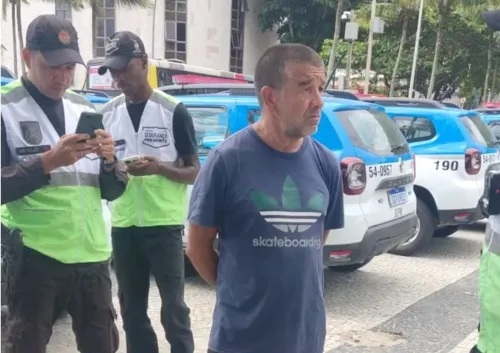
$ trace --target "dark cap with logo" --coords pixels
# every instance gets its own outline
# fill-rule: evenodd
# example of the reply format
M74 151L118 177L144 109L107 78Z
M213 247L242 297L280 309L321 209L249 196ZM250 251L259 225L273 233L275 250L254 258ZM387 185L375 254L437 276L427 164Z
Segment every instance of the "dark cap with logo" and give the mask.
M500 31L500 10L495 10L491 11L487 11L482 13L482 17L488 27L494 31Z
M132 58L142 58L146 53L144 45L141 39L133 33L128 31L121 31L113 34L108 40L105 51L105 59L101 67L99 67L98 72L100 75L104 75L108 69L119 71L125 69Z
M84 63L79 50L77 33L71 22L62 19L54 15L40 15L33 20L28 26L26 34L26 47L27 49L40 51L49 66L54 67L69 64L73 64L78 63L84 65Z

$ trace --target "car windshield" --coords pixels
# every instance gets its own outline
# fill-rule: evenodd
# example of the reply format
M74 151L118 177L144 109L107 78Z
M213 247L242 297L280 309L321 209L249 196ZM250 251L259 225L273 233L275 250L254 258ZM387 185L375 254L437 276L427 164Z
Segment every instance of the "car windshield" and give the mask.
M335 112L346 130L353 144L358 147L366 150L378 155L392 155L408 153L409 147L407 142L398 128L384 112L376 110L348 110L344 111Z
M494 147L496 144L496 139L493 135L491 131L481 119L479 116L469 116L467 117L462 117L461 119L467 129L472 136L475 141L484 145L488 147Z
M195 130L195 135L198 146L198 152L200 156L206 156L210 150L218 144L224 141L228 127L229 120L227 110L221 107L186 106L192 117Z

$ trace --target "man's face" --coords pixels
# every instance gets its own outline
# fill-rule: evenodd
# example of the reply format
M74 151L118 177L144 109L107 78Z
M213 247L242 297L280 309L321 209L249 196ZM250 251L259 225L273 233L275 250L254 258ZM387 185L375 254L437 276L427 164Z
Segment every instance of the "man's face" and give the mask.
M39 89L41 93L52 99L58 99L62 98L66 91L70 86L74 76L76 64L74 63L67 64L56 67L52 67L47 64L42 54L37 51L31 51L24 49L22 53L23 58L30 72L29 77L35 86Z
M130 96L135 94L143 85L147 77L147 59L143 58L133 58L123 70L119 70L109 69L113 79L117 86L126 96Z
M319 124L323 103L322 94L325 83L325 75L323 66L319 67L309 64L301 63L288 63L285 68L285 80L283 86L280 90L275 90L274 109L274 114L287 136L293 139L298 139L315 133Z

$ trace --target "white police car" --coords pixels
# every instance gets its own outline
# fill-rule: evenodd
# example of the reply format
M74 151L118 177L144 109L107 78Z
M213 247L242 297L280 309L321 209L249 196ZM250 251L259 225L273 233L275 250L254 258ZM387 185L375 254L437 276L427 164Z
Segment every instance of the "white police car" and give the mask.
M453 109L440 109L416 107L403 107L385 106L386 112L399 128L409 143L416 157L416 166L417 170L414 190L418 200L419 231L407 242L392 251L394 254L410 255L425 248L434 237L446 237L456 232L461 225L474 223L484 217L479 207L479 201L484 189L484 176L487 169L500 161L500 157L495 138L476 112Z
M321 120L317 132L313 137L323 144L336 154L341 164L344 181L345 228L331 231L324 248L324 265L335 270L346 271L353 271L367 264L375 256L385 253L403 243L412 237L417 229L416 198L413 190L414 170L414 159L407 143L400 131L385 114L381 106L358 101L330 98L325 97ZM198 137L210 133L210 145L205 144L200 137L200 156L202 163L214 140L222 141L227 135L237 132L257 120L260 113L256 97L216 94L218 95L205 95L177 96L186 106L193 117Z

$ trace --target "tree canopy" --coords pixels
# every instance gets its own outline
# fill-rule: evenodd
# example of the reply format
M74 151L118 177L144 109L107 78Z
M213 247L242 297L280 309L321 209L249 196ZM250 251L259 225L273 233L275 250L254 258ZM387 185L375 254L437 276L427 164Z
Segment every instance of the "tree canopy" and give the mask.
M442 39L434 85L433 98L441 98L445 95L450 96L458 90L463 97L472 98L474 90L482 90L485 83L486 72L489 67L489 82L485 85L496 92L500 90L493 85L500 86L496 76L496 64L499 48L496 36L492 36L479 15L482 11L492 6L492 2L478 2L476 7L458 6L459 2L455 0L456 6L446 13L446 24L443 28ZM305 44L319 52L327 65L332 41L337 1L331 0L319 0L308 2L300 0L265 0L259 19L262 30L277 28L282 42L296 42ZM384 34L375 34L371 68L383 78L386 88L382 93L389 93L393 72L397 73L395 90L402 94L408 91L417 24L416 7L408 0L391 2L392 14L387 11L380 11L385 4L378 5L377 15L385 20ZM436 2L425 7L421 33L415 85L414 89L425 94L428 88L434 59L440 12ZM352 69L363 74L366 64L368 28L370 11L368 1L346 3L344 11L354 9L356 13L356 20L360 25L359 39L353 44ZM395 66L403 28L404 10L410 14L407 31L407 36L396 71ZM346 68L347 42L341 39L336 50L336 58L342 58L339 68ZM488 55L491 42L491 59ZM376 91L375 84L370 91Z

